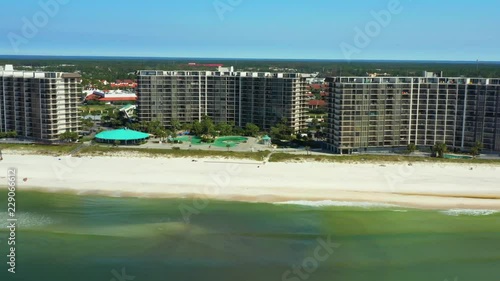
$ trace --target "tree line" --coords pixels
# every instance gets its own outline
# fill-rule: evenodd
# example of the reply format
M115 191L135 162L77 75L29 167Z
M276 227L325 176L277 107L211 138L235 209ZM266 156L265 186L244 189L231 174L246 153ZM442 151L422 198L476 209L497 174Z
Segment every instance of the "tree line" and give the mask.
M243 127L236 126L234 122L222 122L216 123L208 116L202 116L201 121L197 120L191 123L183 123L175 119L171 120L168 128L164 127L160 121L132 121L125 118L121 112L109 110L102 117L103 125L114 128L121 128L126 127L130 129L147 133L154 135L160 138L166 138L170 136L174 136L181 131L187 131L192 135L200 137L203 142L210 142L214 141L216 137L225 136L239 136L258 137L259 135L268 134L274 139L279 140L291 141L297 138L292 128L287 125L287 120L283 119L267 132L263 130L257 125L252 123L248 123ZM86 120L84 126L91 127L91 121Z
M207 64L214 63L220 63L226 66L234 66L237 71L252 71L273 72L275 68L280 72L319 73L319 77L338 76L364 76L368 73L387 73L394 76L421 76L423 71L443 71L445 76L500 77L500 64L492 62L438 62L418 61L414 62L404 61L357 61L297 60L230 60L226 59L216 60L151 58L145 59L134 58L126 59L114 59L110 58L102 59L78 59L61 57L56 59L35 59L31 58L5 59L0 60L0 64L14 64L16 69L23 70L31 70L36 69L46 71L78 72L82 74L83 85L96 83L100 80L114 81L120 79L136 79L136 70L209 70L214 71L215 67L195 66L188 66L190 62Z

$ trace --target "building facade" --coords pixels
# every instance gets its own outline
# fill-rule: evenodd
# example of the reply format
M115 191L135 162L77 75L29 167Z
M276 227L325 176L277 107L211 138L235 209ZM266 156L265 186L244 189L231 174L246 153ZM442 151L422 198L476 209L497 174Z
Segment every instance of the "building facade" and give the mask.
M409 143L422 147L430 147L439 142L445 143L451 148L467 151L478 142L482 142L486 151L500 151L500 79L441 77L427 75L427 77L340 77L328 78L330 92L328 110L328 148L334 152L345 154L377 150L387 150L406 147Z
M78 103L81 91L80 84L80 74L52 72L37 72L15 71L11 65L0 67L0 132L16 131L18 136L29 139L53 142L58 140L59 135L67 131L79 132L80 126Z
M161 121L165 127L169 127L171 122L174 118L182 123L190 123L207 115L217 123L222 122L234 122L236 126L244 127L248 123L253 123L263 129L268 129L286 117L290 127L299 132L306 127L306 111L307 107L306 94L306 82L307 74L289 73L272 73L236 72L232 69L219 68L219 71L154 71L148 70L138 71L138 116L141 121Z

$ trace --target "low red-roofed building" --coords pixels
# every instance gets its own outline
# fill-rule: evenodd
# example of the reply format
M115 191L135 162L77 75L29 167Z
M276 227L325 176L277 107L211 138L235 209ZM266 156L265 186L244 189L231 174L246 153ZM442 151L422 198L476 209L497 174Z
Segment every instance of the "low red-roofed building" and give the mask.
M85 98L85 100L90 101L110 102L114 102L127 101L133 102L137 101L137 96L135 93L131 92L126 92L119 90L115 91L96 91Z
M316 109L324 107L326 107L326 101L322 100L312 100L308 102L309 109Z

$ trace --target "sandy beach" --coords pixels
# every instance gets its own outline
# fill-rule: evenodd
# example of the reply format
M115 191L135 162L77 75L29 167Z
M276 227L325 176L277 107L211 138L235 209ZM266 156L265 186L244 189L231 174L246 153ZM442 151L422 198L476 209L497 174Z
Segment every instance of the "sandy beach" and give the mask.
M500 165L478 165L423 163L363 164L321 163L314 162L300 163L267 163L235 159L151 158L134 155L125 155L109 157L87 157L23 155L10 154L6 152L0 165L5 174L1 176L3 187L7 185L6 175L9 167L18 168L18 189L34 189L52 192L75 192L79 194L98 194L112 196L198 198L258 202L312 201L332 200L337 201L386 203L408 207L439 209L491 209L500 210Z

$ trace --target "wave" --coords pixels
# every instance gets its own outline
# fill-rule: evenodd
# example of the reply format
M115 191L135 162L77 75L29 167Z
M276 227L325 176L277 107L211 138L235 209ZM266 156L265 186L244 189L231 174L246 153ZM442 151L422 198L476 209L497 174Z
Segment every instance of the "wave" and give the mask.
M497 213L500 211L495 210L475 209L449 209L451 210L442 211L442 213L451 216L483 216L492 215Z
M299 201L290 201L273 203L276 205L297 205L315 207L327 207L331 206L336 207L349 207L370 208L385 208L400 207L397 205L388 204L384 203L362 202L335 201L330 200L318 201L312 201L303 200Z

